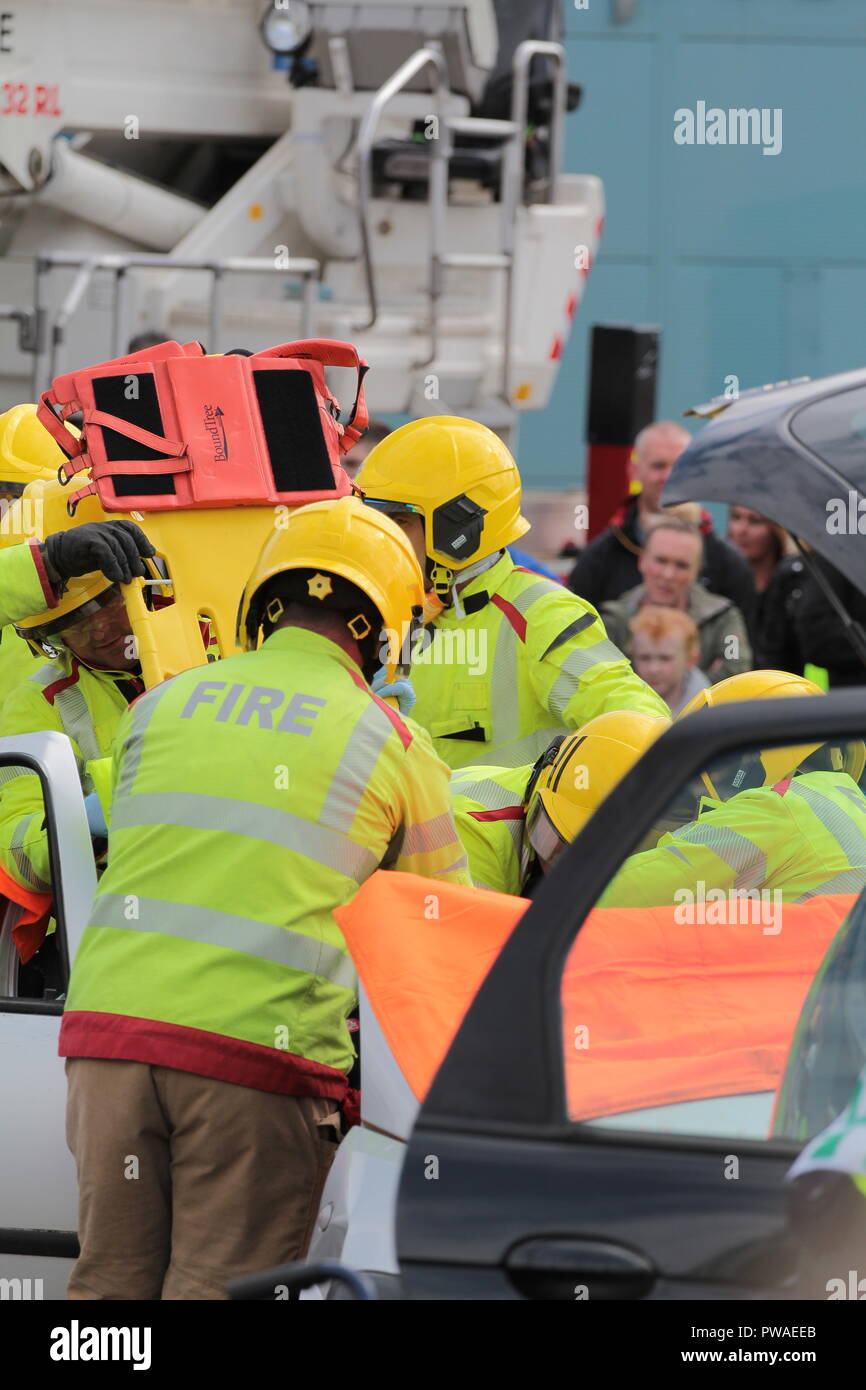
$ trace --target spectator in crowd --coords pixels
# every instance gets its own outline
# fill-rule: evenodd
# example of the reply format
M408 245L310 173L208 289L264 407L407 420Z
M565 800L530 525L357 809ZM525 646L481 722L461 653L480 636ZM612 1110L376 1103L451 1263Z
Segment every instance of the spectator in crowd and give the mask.
M804 661L795 624L795 611L801 599L805 577L805 567L786 531L759 513L742 506L732 506L729 515L728 538L750 566L756 591L756 601L754 625L755 662L758 669L774 669L803 674Z
M645 604L629 623L632 640L632 661L637 674L664 699L675 717L699 691L711 683L697 665L700 642L697 626L687 613L678 609Z
M158 346L170 339L169 333L162 333L151 330L145 330L131 337L128 344L127 353L132 354L153 347Z
M866 685L866 667L851 643L844 624L811 574L806 573L801 596L794 612L796 635L804 660L826 669L830 688L860 685ZM866 597L825 560L814 555L814 562L837 595L850 616L866 634Z
M659 516L651 526L639 562L639 570L643 582L630 589L619 599L601 605L600 612L611 640L630 656L631 649L630 621L645 604L686 611L697 627L699 635L699 664L711 684L752 668L752 652L743 615L729 598L711 593L698 581L702 560L702 539L700 531L683 516Z
M629 467L630 482L641 489L614 514L608 526L585 547L567 580L568 587L598 608L607 600L616 599L640 582L639 561L650 523L662 513L661 493L676 460L690 442L691 436L682 426L672 421L660 421L646 427L636 437ZM710 514L701 510L699 523L704 542L700 581L705 588L730 600L751 624L755 595L749 568L738 551L714 534Z
M374 447L392 433L391 427L384 421L375 418L370 420L367 430L353 447L341 460L343 467L351 479L354 480L361 466Z

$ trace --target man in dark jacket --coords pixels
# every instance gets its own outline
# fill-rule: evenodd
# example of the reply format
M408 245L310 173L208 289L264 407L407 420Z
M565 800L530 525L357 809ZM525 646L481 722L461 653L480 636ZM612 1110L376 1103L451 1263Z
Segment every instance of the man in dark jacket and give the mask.
M642 581L638 563L650 522L661 513L661 492L676 460L691 440L689 433L674 421L659 421L646 427L636 438L629 468L631 482L640 484L640 492L625 503L612 518L609 526L588 544L578 559L567 581L569 588L597 608L605 601L616 599ZM753 580L747 563L732 546L714 534L710 514L703 510L699 521L703 542L703 560L699 580L706 589L729 599L742 613L751 629L755 596Z

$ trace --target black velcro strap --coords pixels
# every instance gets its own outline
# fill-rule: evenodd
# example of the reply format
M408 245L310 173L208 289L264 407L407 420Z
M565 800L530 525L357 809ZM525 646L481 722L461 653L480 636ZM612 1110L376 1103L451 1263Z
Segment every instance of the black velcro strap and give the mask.
M94 401L97 409L131 423L146 431L160 435L165 434L154 377L151 373L136 371L127 374L93 378ZM144 474L112 475L112 484L116 496L173 495L177 492L171 474ZM152 448L108 428L103 428L102 435L107 460L160 460L167 457ZM127 399L126 392L130 376L135 376L136 394L134 399Z
M476 725L470 729L459 731L438 736L450 739L466 741L486 741L486 736L485 731L480 725Z
M484 591L468 596L465 600L461 599L462 605L465 613L469 615L479 611L489 604L490 600L489 595L486 591Z
M322 427L318 400L312 378L309 373L301 370L262 370L252 372L276 490L280 492L335 491L335 480Z
M597 621L596 614L586 613L574 621L561 631L544 652L540 659L543 660L559 647L591 626Z

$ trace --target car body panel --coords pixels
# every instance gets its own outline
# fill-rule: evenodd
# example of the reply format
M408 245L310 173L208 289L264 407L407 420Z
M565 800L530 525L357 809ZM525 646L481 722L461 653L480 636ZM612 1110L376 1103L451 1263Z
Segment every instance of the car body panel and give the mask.
M396 1246L407 1297L576 1298L574 1289L587 1283L590 1297L703 1297L711 1286L714 1298L796 1298L800 1233L790 1228L785 1177L800 1145L795 1143L708 1133L719 1121L718 1102L702 1110L700 1132L656 1131L620 1128L628 1119L575 1125L567 1122L560 989L565 961L582 924L619 867L664 811L679 779L684 785L714 758L737 749L802 744L855 734L863 729L866 690L847 690L812 700L751 701L702 711L675 726L656 742L598 810L543 884L489 972L430 1088L408 1145L398 1197ZM749 1099L744 1125L770 1116L766 1093ZM424 1178L429 1155L437 1157L439 1181Z

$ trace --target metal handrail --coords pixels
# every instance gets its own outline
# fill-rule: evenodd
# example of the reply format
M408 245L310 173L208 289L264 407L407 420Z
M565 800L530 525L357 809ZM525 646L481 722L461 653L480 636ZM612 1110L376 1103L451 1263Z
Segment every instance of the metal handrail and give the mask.
M30 352L34 353L38 350L42 328L42 321L34 309L27 309L6 305L0 305L0 321L7 321L16 322L18 329L18 344L20 352Z
M450 137L442 111L442 87L447 77L445 60L440 48L426 47L418 50L398 68L376 93L362 123L358 140L359 168L359 216L363 257L370 310L369 318L357 326L360 332L375 327L379 312L370 242L369 217L373 142L382 112L413 78L426 68L433 69L432 94L435 98L438 130L433 152L428 190L428 203L431 214L430 244L431 248L430 290L431 308L431 351L427 359L414 365L421 366L433 361L438 351L438 301L441 291L441 267L439 263L443 241L444 210L447 204L447 177Z
M555 204L558 193L567 87L565 52L562 45L551 41L527 40L519 44L515 52L512 67L513 77L511 119L523 134L528 116L529 73L533 59L539 56L548 56L556 61L556 74L552 80L553 98L550 126L550 177L548 181L548 201Z
M57 374L57 358L60 346L64 341L67 324L80 303L85 291L90 283L95 267L95 261L91 258L82 262L52 327L49 352L49 377L52 381Z
M50 337L49 381L57 375L57 360L69 320L77 308L95 271L110 271L114 276L115 291L113 305L112 356L123 355L127 333L128 307L128 271L132 269L158 269L178 271L205 271L212 276L209 313L210 320L211 350L217 352L222 323L223 305L222 291L225 275L262 274L298 275L304 283L301 337L312 337L316 294L320 277L320 263L312 258L289 258L284 266L276 266L270 258L238 257L207 259L175 257L170 253L150 253L108 254L96 257L67 252L38 255L35 259L34 311L39 312L43 279L55 268L79 268L55 320ZM35 352L32 384L35 399L41 394L41 352Z
M413 366L424 367L437 357L440 333L439 314L443 272L448 268L501 269L504 275L501 395L510 406L513 339L515 227L524 188L524 134L528 116L529 74L535 57L552 57L557 67L551 80L553 96L550 127L550 173L547 192L548 202L555 203L558 195L567 84L564 47L556 43L529 39L516 48L512 64L513 78L511 118L508 122L469 117L442 118L442 85L447 73L441 51L430 47L416 51L379 89L365 117L359 137L359 220L365 273L370 310L368 319L357 327L361 331L374 327L380 314L372 257L369 224L373 140L384 108L425 67L433 68L439 135L432 156L427 200L431 215L430 298L430 355ZM509 137L504 158L501 192L502 216L502 252L474 256L442 253L448 193L448 163L452 132L469 133L474 130L478 135Z

